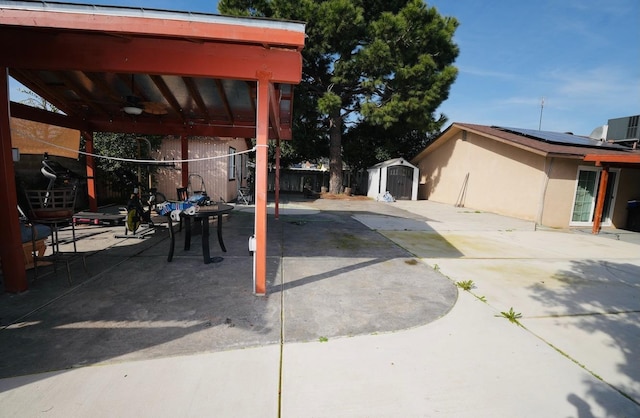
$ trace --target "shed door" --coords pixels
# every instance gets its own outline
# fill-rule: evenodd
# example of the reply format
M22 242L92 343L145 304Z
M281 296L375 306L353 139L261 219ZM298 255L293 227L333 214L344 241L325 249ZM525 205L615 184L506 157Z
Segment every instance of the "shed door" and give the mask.
M414 175L412 167L404 166L392 166L387 168L387 189L396 200L411 200L412 195L413 175Z

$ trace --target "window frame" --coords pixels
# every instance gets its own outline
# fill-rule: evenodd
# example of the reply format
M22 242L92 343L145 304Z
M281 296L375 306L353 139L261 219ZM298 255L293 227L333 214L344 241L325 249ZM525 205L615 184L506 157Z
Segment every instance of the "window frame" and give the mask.
M228 162L228 181L232 181L236 180L236 149L233 147L229 147Z

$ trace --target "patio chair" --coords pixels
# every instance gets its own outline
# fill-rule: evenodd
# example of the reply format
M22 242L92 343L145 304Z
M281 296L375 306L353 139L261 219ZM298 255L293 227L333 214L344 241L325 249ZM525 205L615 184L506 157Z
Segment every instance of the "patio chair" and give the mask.
M180 188L176 188L177 195L177 199L178 201L182 201L184 202L188 200L189 196L189 189L186 187L178 187ZM180 218L179 225L179 232L183 231L182 230L182 226L183 222L182 223L182 218Z
M73 252L77 253L75 226L73 219L77 191L77 187L71 188L64 188L45 190L25 190L25 192L29 208L27 215L30 222L35 225L44 225L50 228L51 232L51 243L54 259L54 270L55 268L55 261L66 261L69 283L71 283L71 276L68 258L62 258L59 243L59 228L62 226L71 225L72 233ZM37 256L34 260L36 278L37 276ZM86 271L85 259L83 255L83 264Z
M246 205L248 205L252 202L253 198L251 191L252 191L250 187L239 187L238 190L238 195L236 200L237 204L242 202Z

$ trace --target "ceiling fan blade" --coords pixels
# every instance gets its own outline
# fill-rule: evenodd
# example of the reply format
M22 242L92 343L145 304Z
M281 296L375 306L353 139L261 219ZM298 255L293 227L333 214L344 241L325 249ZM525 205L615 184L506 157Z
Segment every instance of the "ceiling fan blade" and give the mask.
M164 115L168 113L168 111L166 107L163 103L157 102L142 102L142 107L143 105L144 112L151 114L158 115Z

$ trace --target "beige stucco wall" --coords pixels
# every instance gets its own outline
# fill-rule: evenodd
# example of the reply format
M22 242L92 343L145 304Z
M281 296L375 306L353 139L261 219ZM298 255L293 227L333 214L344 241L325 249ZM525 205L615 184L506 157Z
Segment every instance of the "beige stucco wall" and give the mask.
M545 157L468 132L465 141L462 131L417 162L420 169L420 197L453 205L460 204L469 209L487 211L534 221L537 217L540 203L544 177Z
M442 138L419 161L413 161L420 169L419 197L453 205L462 204L466 208L491 212L533 221L548 227L565 228L570 226L573 201L576 189L579 167L594 167L581 159L547 157L469 132L464 140L464 132L454 132L450 139ZM611 222L612 227L625 228L627 220L627 200L640 199L640 169L623 168L620 172L619 182Z
M216 156L220 158L189 162L188 170L190 174L202 176L207 194L214 200L223 199L228 202L236 199L239 178L230 181L228 174L229 157L227 157L230 147L235 148L236 152L248 150L245 139L225 139L197 137L193 138L189 137L189 159L198 159ZM174 168L161 168L155 177L156 187L170 199L176 199L176 189L182 185L182 164L178 163ZM171 137L163 140L161 151L155 159L164 160L182 160L180 138ZM242 161L246 161L246 157L236 156L237 172L242 166L244 177L247 168L243 166ZM201 183L198 178L192 178L192 184L197 190Z
M595 165L586 163L580 160L555 159L552 166L551 177L545 199L544 211L542 219L542 225L557 227L568 227L571 218L573 201L576 190L578 170L582 167L591 167ZM640 170L624 168L619 171L618 188L614 191L615 197L614 206L610 225L605 225L617 228L625 228L627 221L627 201L633 199L640 198Z
M581 160L576 159L554 158L547 158L547 165L545 169L548 173L549 180L544 195L544 203L541 216L539 223L546 226L557 228L565 228L569 227L572 211L573 199L575 194L578 169L579 165L584 165Z

